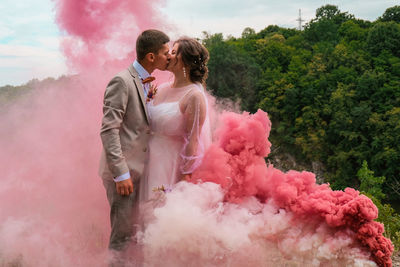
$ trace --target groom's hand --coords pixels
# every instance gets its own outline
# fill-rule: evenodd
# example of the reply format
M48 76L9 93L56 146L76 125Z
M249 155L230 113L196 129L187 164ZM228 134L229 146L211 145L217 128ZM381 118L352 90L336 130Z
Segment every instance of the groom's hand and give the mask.
M121 182L116 182L116 189L118 194L123 196L127 196L133 193L133 184L131 179L126 179L128 180L119 181Z

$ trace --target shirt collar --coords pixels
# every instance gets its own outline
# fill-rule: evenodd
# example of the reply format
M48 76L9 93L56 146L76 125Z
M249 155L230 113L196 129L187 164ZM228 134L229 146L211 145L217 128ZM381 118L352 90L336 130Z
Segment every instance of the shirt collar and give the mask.
M144 68L136 59L133 64L134 69L135 68L139 75L141 79L145 79L151 75L144 69Z

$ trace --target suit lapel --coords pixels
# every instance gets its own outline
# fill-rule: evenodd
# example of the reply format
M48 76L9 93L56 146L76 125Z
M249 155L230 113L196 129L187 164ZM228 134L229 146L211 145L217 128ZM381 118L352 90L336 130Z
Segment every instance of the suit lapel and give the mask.
M140 78L137 72L133 67L131 64L128 69L133 78L133 80L136 86L136 89L139 94L145 113L147 122L149 123L149 119L146 104L146 98L144 93L144 89Z

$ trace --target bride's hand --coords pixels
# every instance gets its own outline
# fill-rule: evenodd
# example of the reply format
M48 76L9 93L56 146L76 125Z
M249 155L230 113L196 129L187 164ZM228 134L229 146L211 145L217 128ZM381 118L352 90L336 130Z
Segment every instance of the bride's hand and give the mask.
M182 174L181 180L186 181L190 181L191 179L192 174Z

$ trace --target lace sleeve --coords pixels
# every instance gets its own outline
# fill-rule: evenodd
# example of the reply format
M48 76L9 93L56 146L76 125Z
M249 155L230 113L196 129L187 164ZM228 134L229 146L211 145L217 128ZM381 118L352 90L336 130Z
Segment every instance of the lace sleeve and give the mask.
M200 90L192 90L186 98L185 103L183 103L184 108L183 112L184 120L184 143L183 147L181 151L181 156L182 162L180 168L182 174L189 174L193 172L193 170L197 168L201 162L205 149L205 145L202 139L202 131L203 125L206 119L207 114L207 106L205 96Z

